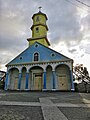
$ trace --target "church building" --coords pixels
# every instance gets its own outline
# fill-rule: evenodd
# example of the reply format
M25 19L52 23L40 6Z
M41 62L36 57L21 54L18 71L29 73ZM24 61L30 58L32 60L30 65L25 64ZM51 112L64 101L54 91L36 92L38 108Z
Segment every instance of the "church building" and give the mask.
M73 77L73 60L52 49L50 47L49 49L50 43L47 37L48 26L47 26L46 22L48 19L46 15L47 14L42 13L40 9L38 10L40 11L32 16L33 24L31 27L32 35L32 37L27 39L27 40L29 44L28 48L26 49L20 54L10 62L6 65L7 69L5 84L5 90L29 90L34 91L32 90L49 91L47 90L54 91L60 90L63 91L70 91L74 90Z

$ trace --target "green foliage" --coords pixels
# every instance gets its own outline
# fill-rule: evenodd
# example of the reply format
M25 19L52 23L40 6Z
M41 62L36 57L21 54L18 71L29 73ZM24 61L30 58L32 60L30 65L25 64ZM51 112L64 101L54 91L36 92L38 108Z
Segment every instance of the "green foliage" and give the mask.
M0 81L0 89L4 89L4 82L2 81Z

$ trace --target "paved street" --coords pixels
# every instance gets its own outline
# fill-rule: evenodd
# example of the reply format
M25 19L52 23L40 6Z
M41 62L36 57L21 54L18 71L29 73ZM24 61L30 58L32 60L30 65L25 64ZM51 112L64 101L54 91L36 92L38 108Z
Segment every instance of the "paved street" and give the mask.
M90 94L88 93L82 93L64 92L19 92L11 91L7 92L3 91L0 91L0 120L90 120Z

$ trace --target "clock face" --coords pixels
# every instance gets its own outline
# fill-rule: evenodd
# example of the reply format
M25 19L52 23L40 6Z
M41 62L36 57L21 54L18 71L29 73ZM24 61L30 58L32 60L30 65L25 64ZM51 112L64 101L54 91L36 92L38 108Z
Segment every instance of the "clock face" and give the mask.
M38 15L36 18L36 22L38 22L40 19Z

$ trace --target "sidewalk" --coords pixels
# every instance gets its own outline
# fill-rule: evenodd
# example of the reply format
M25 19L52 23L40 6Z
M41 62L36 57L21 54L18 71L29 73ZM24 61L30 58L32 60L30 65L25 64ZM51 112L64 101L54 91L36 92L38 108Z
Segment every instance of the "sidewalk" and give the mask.
M90 118L90 95L86 93L80 93L62 92L0 92L0 120L89 120ZM78 114L77 112L78 110Z

